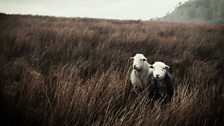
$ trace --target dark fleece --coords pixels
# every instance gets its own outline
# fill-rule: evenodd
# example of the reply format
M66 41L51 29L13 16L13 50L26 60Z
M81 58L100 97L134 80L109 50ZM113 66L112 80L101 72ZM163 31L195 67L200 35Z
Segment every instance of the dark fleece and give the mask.
M162 95L158 92L160 92L159 90L158 83L159 83L157 79L152 75L149 77L149 98L153 100L154 101L159 99L162 100L162 104L165 104L169 102L173 96L174 93L173 84L172 78L170 73L167 73L164 78L163 80L160 80L160 84L162 81L162 83L165 87L165 94L166 94L163 98Z

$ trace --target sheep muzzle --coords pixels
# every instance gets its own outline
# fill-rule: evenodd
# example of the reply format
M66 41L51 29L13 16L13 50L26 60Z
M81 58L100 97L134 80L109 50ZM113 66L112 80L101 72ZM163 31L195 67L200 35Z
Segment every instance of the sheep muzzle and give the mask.
M142 70L142 69L135 66L132 68L139 72L143 71Z

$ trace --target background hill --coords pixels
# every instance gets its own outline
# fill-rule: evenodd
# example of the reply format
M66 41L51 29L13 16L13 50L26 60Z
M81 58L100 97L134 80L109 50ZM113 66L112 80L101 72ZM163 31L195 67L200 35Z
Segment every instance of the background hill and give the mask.
M207 25L153 22L133 21L105 20L82 18L63 18L36 16L8 15L1 14L0 19L0 93L1 97L0 108L0 121L1 125L18 125L29 126L33 125L42 126L63 125L67 126L74 125L103 125L163 125L167 126L204 125L220 125L224 124L224 102L223 80L224 72L224 50L223 46L224 42L224 25ZM161 110L158 104L152 109L147 103L148 99L143 93L138 96L130 95L130 86L128 82L131 62L127 60L137 52L142 53L147 56L150 63L160 60L168 64L171 68L170 72L173 74L175 85L175 95L170 104Z
M180 3L173 12L167 14L165 17L164 17L160 19L164 21L189 22L208 23L224 23L224 1L222 0L190 0L182 4Z

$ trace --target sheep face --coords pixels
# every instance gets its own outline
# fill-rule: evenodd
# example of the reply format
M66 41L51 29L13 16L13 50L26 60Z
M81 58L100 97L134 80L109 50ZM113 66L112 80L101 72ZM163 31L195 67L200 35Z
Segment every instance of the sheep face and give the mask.
M166 75L167 71L170 67L164 63L162 62L157 62L153 63L155 64L148 66L152 69L154 78L158 79L159 80L164 79L165 75Z
M129 58L133 60L133 69L134 69L140 72L145 66L147 63L147 58L142 54L137 54L135 55L136 56Z

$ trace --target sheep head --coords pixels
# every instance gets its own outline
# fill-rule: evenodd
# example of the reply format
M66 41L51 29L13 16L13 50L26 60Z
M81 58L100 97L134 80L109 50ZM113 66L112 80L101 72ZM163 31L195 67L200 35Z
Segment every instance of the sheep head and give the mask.
M162 62L156 62L152 65L148 65L150 66L148 67L152 69L154 78L158 79L159 80L164 79L165 76L167 72L167 69L168 71L170 67L164 63Z
M143 70L143 69L147 64L147 58L142 54L137 53L135 56L130 58L131 59L133 60L133 65L132 65L134 70L138 71L139 72Z

